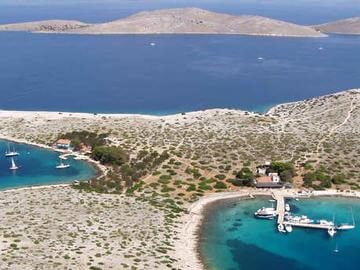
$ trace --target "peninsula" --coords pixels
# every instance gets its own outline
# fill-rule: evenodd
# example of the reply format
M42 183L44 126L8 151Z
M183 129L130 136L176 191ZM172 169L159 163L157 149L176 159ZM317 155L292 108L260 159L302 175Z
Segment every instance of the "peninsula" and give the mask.
M314 29L325 33L343 34L356 35L360 35L360 17L352 17L354 18L350 18L336 21L318 25L313 26Z
M108 168L101 177L71 186L67 185L0 191L0 216L2 223L0 238L2 244L0 268L20 270L29 268L54 269L112 269L116 264L122 269L203 269L196 255L196 229L201 220L203 208L209 203L221 199L272 194L246 185L241 181L267 161L273 161L274 167L291 169L280 175L282 179L292 184L294 188L281 190L293 195L300 189L328 189L327 192L314 191L312 195L337 195L360 196L358 179L360 175L359 153L360 115L360 88L292 103L278 105L265 114L260 114L238 110L216 109L163 116L69 113L61 112L38 112L0 111L0 138L51 147L59 138L71 138L75 147L82 148L84 143L94 144L90 157Z
M270 36L299 37L325 37L326 35L309 26L304 26L282 21L259 16L238 16L213 12L197 8L179 8L177 9L169 9L141 12L131 16L117 20L105 23L89 24L76 21L55 20L9 24L5 25L0 25L0 31L25 31L45 33L97 34L228 34L247 35Z

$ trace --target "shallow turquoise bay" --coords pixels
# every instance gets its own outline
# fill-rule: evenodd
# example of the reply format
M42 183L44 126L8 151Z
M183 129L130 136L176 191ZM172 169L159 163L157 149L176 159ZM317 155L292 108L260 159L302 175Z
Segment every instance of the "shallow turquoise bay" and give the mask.
M45 149L24 144L10 143L11 147L15 146L16 151L20 153L19 157L15 157L15 161L19 169L15 171L9 170L11 159L5 157L5 152L8 147L8 142L4 141L0 141L0 189L5 189L29 186L40 185L67 183L77 180L85 180L95 176L96 172L95 168L86 162L72 159L68 159L66 163L70 164L71 168L60 170L55 168L59 163L59 153Z
M257 198L256 200L232 201L222 202L211 207L206 215L201 238L200 250L203 260L209 269L224 270L247 269L310 269L314 270L321 269L357 269L360 262L360 227L350 231L338 232L334 238L330 238L325 230L294 228L292 233L284 234L277 232L275 220L261 220L253 218L253 213L262 206L272 206L268 198ZM317 198L297 201L289 201L292 211L297 215L305 214L310 218L315 220L322 219L332 220L334 215L336 223L352 223L352 208L356 225L360 219L360 200L343 198ZM337 246L339 253L334 252Z

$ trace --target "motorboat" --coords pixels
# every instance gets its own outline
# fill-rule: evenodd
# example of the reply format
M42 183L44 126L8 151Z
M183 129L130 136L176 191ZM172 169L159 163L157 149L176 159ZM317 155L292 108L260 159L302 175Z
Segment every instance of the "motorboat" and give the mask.
M284 225L282 224L278 224L278 231L282 233L285 233L287 231L284 229Z
M290 212L290 205L289 204L285 204L285 211Z
M255 217L265 219L273 219L277 214L277 212L275 208L271 207L269 208L263 207L259 209L254 213Z
M334 227L330 227L328 230L328 232L329 236L334 237L334 236L336 233L336 231Z
M289 233L293 231L291 230L293 230L291 225L290 224L286 224L285 226L285 230Z

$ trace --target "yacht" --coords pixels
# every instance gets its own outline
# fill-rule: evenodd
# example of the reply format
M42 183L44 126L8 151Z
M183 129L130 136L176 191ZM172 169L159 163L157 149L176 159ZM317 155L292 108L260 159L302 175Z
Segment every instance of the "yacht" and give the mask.
M333 237L336 233L336 231L334 227L330 227L328 230L328 232L329 236Z
M70 167L70 165L69 164L65 164L61 161L59 165L56 166L56 169L65 169Z
M272 207L271 208L267 208L263 207L262 208L258 210L254 213L255 217L265 219L273 219L277 214L277 213L276 209Z
M13 156L11 159L11 165L10 170L17 170L18 168L15 163Z
M13 150L11 150L9 145L8 144L8 149L5 153L5 157L12 157L20 155L18 154L20 153L16 152L14 147L13 146Z
M315 222L307 217L308 216L303 215L301 216L290 216L286 217L287 220L291 222L298 223L307 224Z
M325 220L320 220L317 222L321 225L323 225L334 226L334 222Z
M289 204L285 204L285 211L290 212L290 205Z
M292 229L293 230L291 225L287 224L285 226L285 230L290 233L291 231L292 233Z

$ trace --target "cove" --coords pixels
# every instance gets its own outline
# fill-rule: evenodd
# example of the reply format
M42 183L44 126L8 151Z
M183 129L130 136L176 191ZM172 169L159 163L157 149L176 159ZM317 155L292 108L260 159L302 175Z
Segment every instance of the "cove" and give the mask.
M44 185L66 183L70 183L75 180L85 180L96 176L96 169L91 165L84 161L69 159L65 162L71 165L71 168L59 170L55 168L59 163L59 153L46 149L25 144L14 143L0 140L0 189L6 189L40 185ZM9 168L11 164L11 159L4 156L9 144L10 143L11 150L13 146L20 155L14 158L14 159L19 169L15 171L11 171Z

